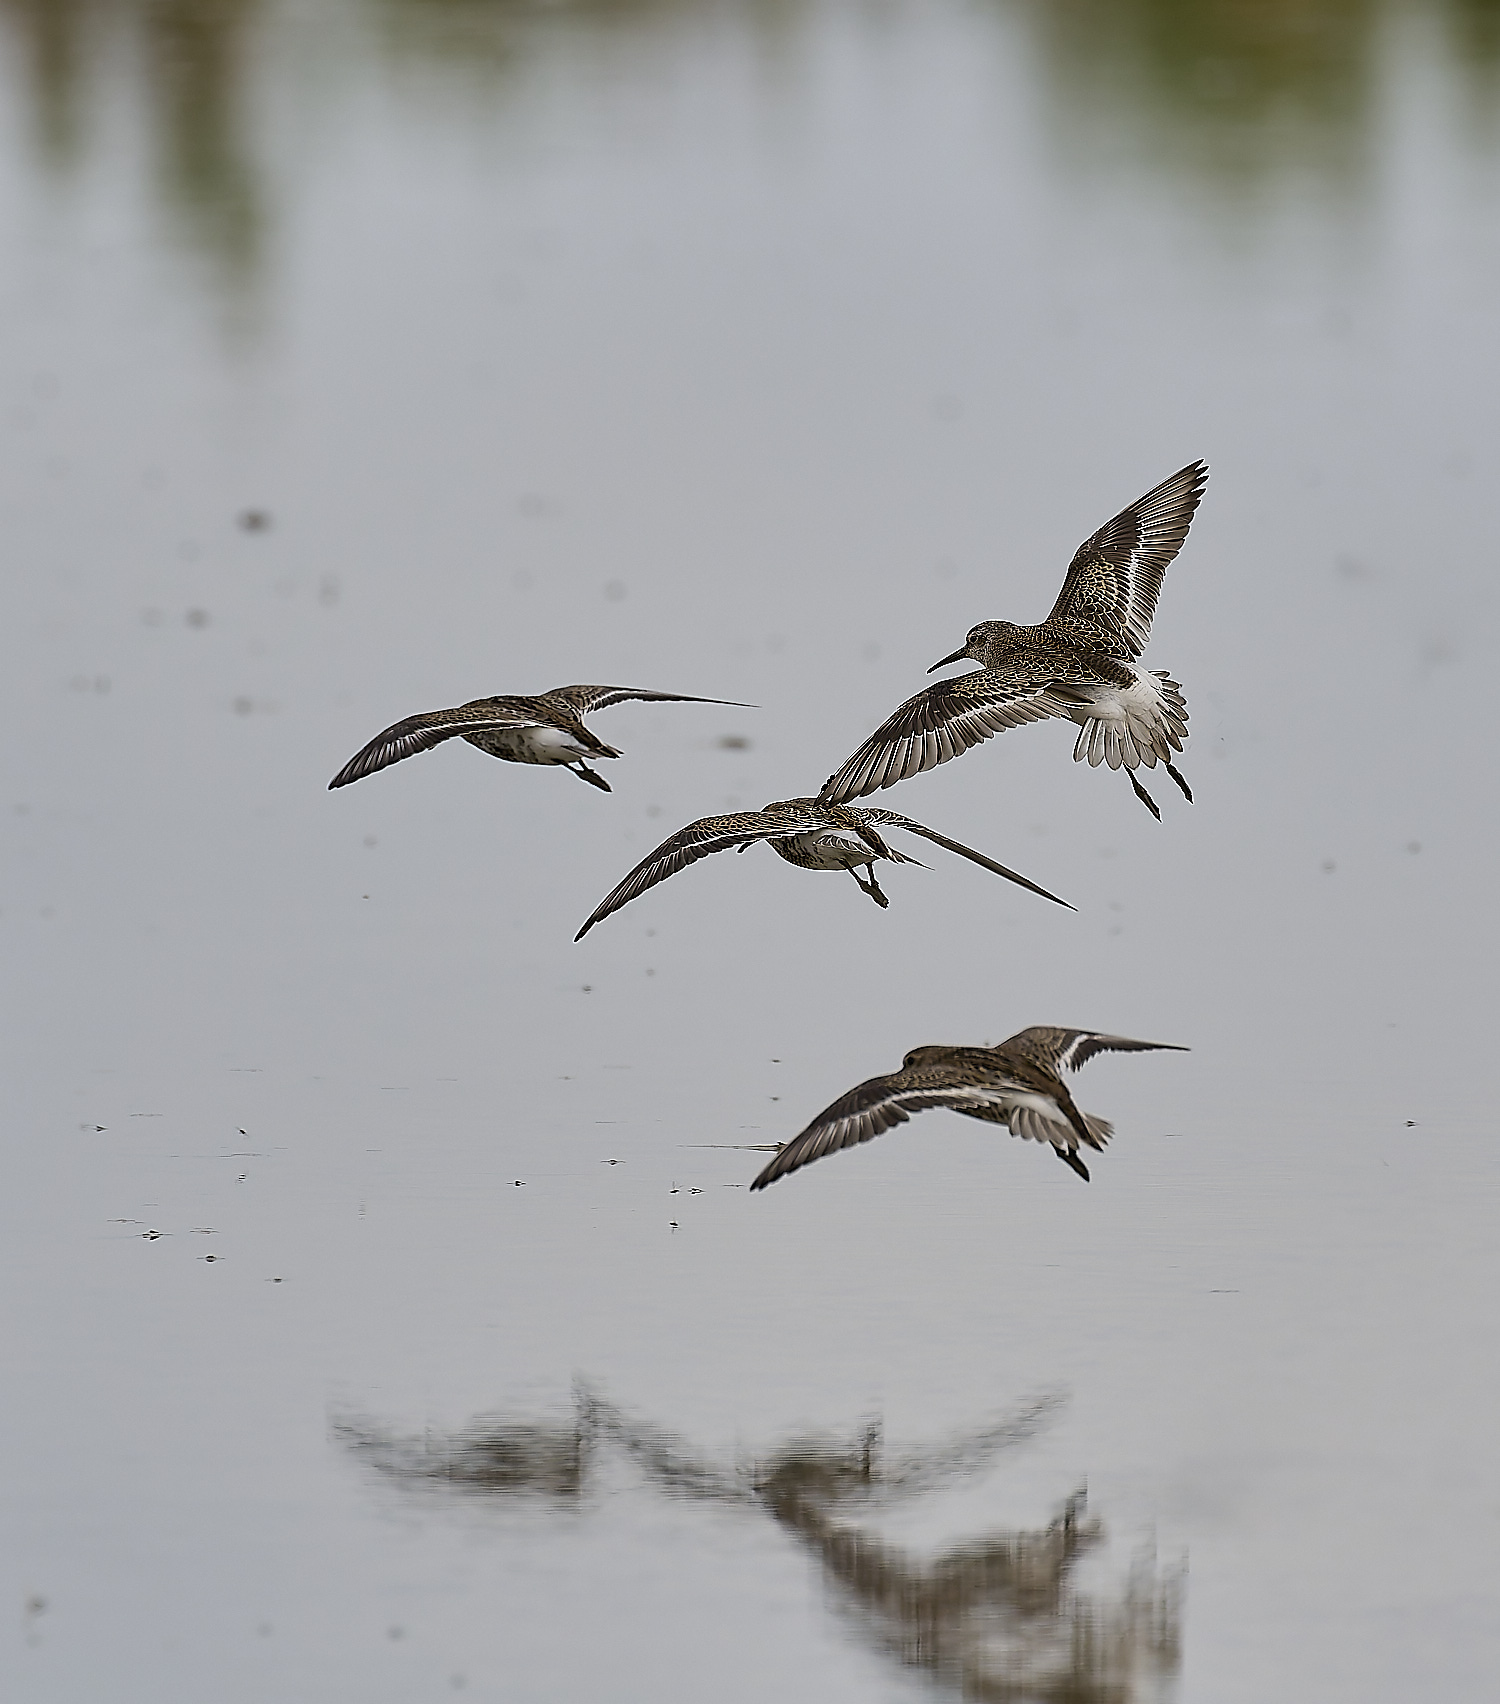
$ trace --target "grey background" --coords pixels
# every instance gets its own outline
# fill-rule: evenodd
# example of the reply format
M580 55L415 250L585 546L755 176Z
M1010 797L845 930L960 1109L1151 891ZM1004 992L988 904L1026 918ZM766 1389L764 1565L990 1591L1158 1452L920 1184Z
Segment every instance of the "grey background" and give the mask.
M1478 1698L1500 1656L1493 1029L1495 788L1483 669L1495 646L1500 22L1484 5L847 4L510 6L465 0L185 3L0 9L0 410L7 717L0 922L8 981L1 1676L21 1699L916 1699L934 1684L864 1639L783 1532L659 1494L628 1471L584 1504L411 1496L346 1448L343 1423L448 1437L485 1414L565 1415L575 1374L725 1460L878 1413L892 1440L926 1440L1051 1393L1053 1419L978 1480L887 1517L917 1550L1047 1521L1081 1482L1112 1536L1101 1591L1147 1550L1187 1576L1178 1693L1189 1700ZM759 851L698 866L571 945L592 904L661 837L696 815L810 791L980 618L1041 619L1075 544L1128 500L1199 454L1214 477L1164 594L1147 661L1185 683L1193 807L1160 783L1157 826L1118 777L1072 765L1067 727L1024 729L881 798L1071 898L1074 917L933 849L932 868L889 871L890 911ZM920 1041L993 1041L1040 1021L1105 1028L1194 1050L1093 1063L1076 1091L1120 1132L1086 1188L1047 1155L941 1113L751 1198L757 1153ZM325 781L378 728L414 710L573 681L622 682L760 706L625 706L599 715L614 797L454 745L329 796Z

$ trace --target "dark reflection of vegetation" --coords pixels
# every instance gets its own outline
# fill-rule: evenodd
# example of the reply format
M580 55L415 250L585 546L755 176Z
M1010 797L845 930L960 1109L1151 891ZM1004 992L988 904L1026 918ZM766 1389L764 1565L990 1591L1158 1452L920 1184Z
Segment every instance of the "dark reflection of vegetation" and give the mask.
M701 0L368 0L386 43L402 60L439 63L464 75L481 75L503 69L520 69L528 49L535 46L541 31L554 33L559 26L571 29L608 27L622 32L676 19L685 21L704 16L710 8Z
M1377 65L1378 25L1390 14L1380 0L1023 0L1064 96L1053 111L1086 148L1107 136L1113 149L1129 137L1161 164L1220 180L1250 182L1281 167L1296 166L1344 178L1359 168L1368 147Z
M0 0L0 21L25 67L40 155L56 169L75 166L90 139L89 106L105 96L107 76L123 68L143 79L142 99L158 163L158 181L164 203L191 241L219 265L226 279L240 283L255 269L262 234L264 192L255 166L246 105L255 31L268 7L261 0Z
M1219 190L1251 187L1289 171L1309 172L1344 190L1359 186L1374 159L1385 31L1393 22L1427 19L1431 38L1456 66L1455 84L1477 136L1500 128L1500 0L980 0L993 17L1021 18L1033 37L1056 131L1084 158L1114 157L1130 143L1167 172L1202 178ZM54 169L65 170L108 141L94 117L115 103L113 83L134 82L154 142L159 196L195 247L213 258L225 280L243 286L263 256L269 196L251 117L252 85L264 38L282 26L275 0L0 0L0 26L29 97L38 152ZM838 0L747 0L729 9L710 0L350 0L333 22L354 55L374 49L392 65L420 68L485 96L459 111L463 122L481 123L553 54L571 52L607 70L612 46L629 42L635 51L707 26L787 60L813 35L796 27ZM871 2L853 13L886 33L899 24L903 10Z
M66 165L77 159L83 144L83 79L86 57L84 34L98 8L94 0L0 0L0 13L24 51L27 77L34 107L38 141L45 156L55 164Z
M152 86L151 103L160 138L163 182L170 202L208 252L222 260L232 274L244 275L257 258L263 216L261 187L252 160L245 115L247 70L263 0L154 0L143 9L143 34Z
M1132 136L1143 152L1168 169L1212 179L1220 187L1245 186L1292 168L1348 185L1366 171L1374 152L1383 31L1396 19L1432 18L1459 64L1492 96L1500 63L1500 0L1287 0L993 0L1028 17L1061 97L1053 105L1054 120L1088 153L1104 142L1112 152Z
M725 1464L706 1457L663 1429L634 1419L593 1391L579 1390L571 1417L554 1423L506 1418L484 1419L454 1436L403 1438L366 1423L342 1422L337 1433L385 1477L411 1487L500 1499L529 1499L561 1509L583 1509L603 1477L611 1452L665 1495L764 1513L818 1561L836 1606L866 1642L904 1666L934 1676L966 1698L1024 1704L1127 1704L1159 1694L1179 1666L1180 1583L1142 1562L1110 1596L1082 1592L1073 1580L1079 1562L1104 1539L1103 1526L1087 1514L1085 1492L1075 1492L1051 1522L1038 1530L988 1531L925 1561L875 1535L868 1520L893 1502L944 1487L985 1467L1000 1451L1033 1437L1058 1408L1057 1398L1040 1399L985 1427L898 1456L884 1450L879 1426L869 1424L849 1439L806 1438L790 1441L762 1459Z

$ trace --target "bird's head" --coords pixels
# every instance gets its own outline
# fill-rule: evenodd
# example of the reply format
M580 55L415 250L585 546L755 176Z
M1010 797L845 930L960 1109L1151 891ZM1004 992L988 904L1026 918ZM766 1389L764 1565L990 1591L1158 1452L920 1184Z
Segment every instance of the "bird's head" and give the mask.
M924 1045L908 1052L903 1061L903 1070L911 1070L938 1063L954 1050L948 1045Z
M1017 631L1015 625L1007 622L989 621L978 624L969 631L963 647L933 665L927 672L931 673L941 668L962 660L971 659L986 664L989 655L994 648L1005 644Z

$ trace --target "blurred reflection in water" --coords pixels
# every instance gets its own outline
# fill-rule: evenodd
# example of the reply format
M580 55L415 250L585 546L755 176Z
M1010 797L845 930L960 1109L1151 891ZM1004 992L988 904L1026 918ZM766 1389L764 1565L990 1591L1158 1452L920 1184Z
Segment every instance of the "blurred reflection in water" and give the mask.
M1061 1405L1059 1397L1037 1398L987 1426L897 1455L884 1451L879 1424L869 1423L848 1439L800 1437L762 1458L730 1464L715 1462L664 1429L638 1421L592 1390L580 1387L571 1419L554 1423L505 1418L485 1419L452 1436L399 1437L367 1422L341 1421L335 1432L383 1475L410 1486L485 1496L540 1499L561 1509L582 1507L602 1479L607 1452L631 1463L649 1485L669 1496L765 1513L818 1559L833 1602L869 1646L976 1699L1118 1704L1161 1696L1180 1667L1181 1578L1140 1559L1108 1593L1080 1591L1074 1581L1079 1562L1105 1540L1103 1524L1087 1514L1086 1493L1078 1490L1044 1528L985 1532L925 1560L877 1536L867 1522L893 1502L950 1486L1041 1431Z
M1155 163L1183 175L1211 178L1216 189L1247 189L1280 172L1314 173L1349 191L1373 162L1380 141L1382 80L1400 69L1395 44L1404 25L1431 22L1442 54L1485 96L1493 96L1500 66L1500 0L1408 0L1394 7L1377 0L1018 0L1040 40L1059 95L1054 119L1077 153L1103 142L1111 153L1132 133Z
M256 163L248 101L257 30L269 10L263 0L0 0L0 19L28 86L37 151L51 169L66 173L94 145L107 146L89 115L114 97L108 80L138 82L131 105L145 115L159 193L169 215L194 245L215 260L225 283L241 283L255 270L263 235L265 191Z
M722 54L750 44L784 64L816 52L813 20L831 18L886 35L902 29L993 32L1018 26L1035 53L1055 144L1072 160L1113 165L1124 142L1167 175L1207 181L1228 213L1257 187L1280 176L1310 174L1345 198L1357 193L1378 153L1385 82L1413 59L1404 28L1419 24L1459 107L1492 133L1500 79L1500 0L1016 0L989 0L988 9L838 6L827 0L763 0L728 10L697 0L327 0L302 9L267 0L0 0L5 55L27 92L37 155L55 175L114 145L103 131L106 108L140 113L151 142L155 189L175 229L215 262L216 277L239 290L256 275L271 223L270 130L255 121L310 93L326 104L330 79L305 74L300 38L316 36L323 60L377 73L383 62L444 77L483 95L458 110L460 120L486 127L522 82L545 82L555 59L572 59L590 83L610 79L616 54Z

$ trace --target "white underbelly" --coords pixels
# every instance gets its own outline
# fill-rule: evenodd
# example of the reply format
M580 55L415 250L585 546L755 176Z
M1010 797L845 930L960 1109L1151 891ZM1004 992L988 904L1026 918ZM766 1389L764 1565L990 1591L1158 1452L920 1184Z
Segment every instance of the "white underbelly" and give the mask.
M1154 722L1160 718L1162 701L1159 681L1146 671L1134 670L1132 683L1127 688L1101 683L1069 688L1085 699L1072 705L1067 712L1069 718L1082 727L1092 720L1118 725L1135 718Z
M490 736L493 751L512 761L545 765L566 764L589 755L566 730L544 725L494 731Z

